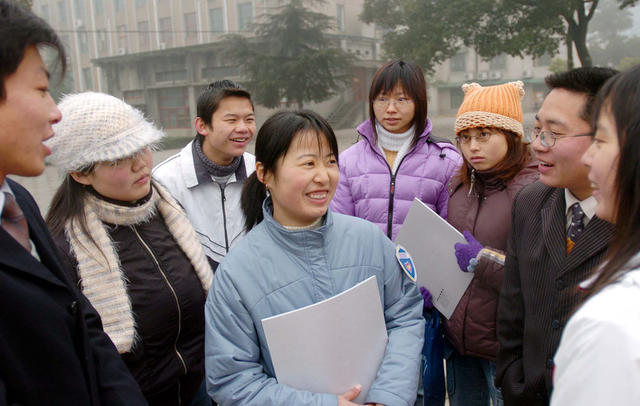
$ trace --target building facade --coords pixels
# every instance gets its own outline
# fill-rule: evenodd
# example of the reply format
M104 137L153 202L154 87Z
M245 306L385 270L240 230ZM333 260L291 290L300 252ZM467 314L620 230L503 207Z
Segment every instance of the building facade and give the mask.
M461 86L465 83L476 82L484 86L520 80L524 83L525 93L522 103L524 112L536 112L541 104L547 91L544 79L550 73L549 66L553 58L549 55L537 58L526 56L522 58L514 57L503 54L489 60L483 60L473 49L463 48L454 56L437 67L434 75L429 81L430 111L435 115L454 115L462 102L464 96ZM563 58L562 53L553 57Z
M266 14L275 12L287 0L33 0L33 10L51 24L61 37L68 50L75 92L93 90L108 93L121 98L143 111L170 135L193 135L192 124L195 117L197 96L211 81L226 78L241 80L238 68L221 57L216 46L226 34L241 33L251 37L253 24L261 22ZM331 0L314 6L315 10L334 18L334 28L325 34L333 43L358 57L353 69L353 83L344 93L322 103L307 106L328 117L338 127L362 117L369 83L381 57L381 35L374 26L362 23L358 17L362 8L363 0ZM258 106L257 110L258 122L271 112Z

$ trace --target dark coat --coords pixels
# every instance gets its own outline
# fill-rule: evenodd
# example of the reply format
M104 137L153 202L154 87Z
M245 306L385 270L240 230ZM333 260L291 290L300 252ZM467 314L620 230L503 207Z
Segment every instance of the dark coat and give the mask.
M539 176L536 163L522 169L513 179L505 183L490 179L485 180L486 186L480 189L477 184L474 189L480 192L469 195L469 186L463 184L457 176L450 186L449 213L448 222L461 232L468 229L484 247L494 251L505 252L511 223L511 209L514 198L524 186L537 180ZM496 333L497 310L499 294L503 279L504 267L496 262L482 257L474 272L474 277L451 317L444 324L447 337L459 354L468 355L494 360L498 350L498 343Z
M496 382L501 388L506 406L548 405L552 385L553 357L558 345L564 325L584 294L579 289L579 284L590 276L601 262L614 233L614 226L594 216L587 225L570 254L566 255L566 209L563 189L552 188L538 182L524 188L515 200L512 216L512 226L509 239L504 278L499 304L497 333L500 346L498 354Z
M16 404L23 405L147 405L144 397L107 335L103 332L100 317L84 296L68 281L62 268L58 253L34 200L23 187L7 179L28 222L30 235L41 260L36 260L0 226L0 405Z
M132 350L122 355L123 360L135 378L151 406L168 406L189 403L204 379L204 307L206 295L201 283L190 261L173 238L161 215L157 211L151 218L144 222L130 226L105 225L110 238L113 242L124 274L128 282L127 287L136 326L136 338ZM78 285L77 262L70 253L69 244L64 234L53 236L63 255L63 262L68 265L70 279Z

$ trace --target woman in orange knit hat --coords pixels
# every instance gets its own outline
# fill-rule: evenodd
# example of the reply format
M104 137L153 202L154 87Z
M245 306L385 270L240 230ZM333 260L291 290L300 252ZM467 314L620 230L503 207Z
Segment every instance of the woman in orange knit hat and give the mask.
M458 174L449 184L448 222L465 235L468 244L457 244L453 248L462 272L474 272L475 276L450 319L444 323L448 344L445 349L447 372L447 387L451 406L502 405L502 396L493 383L495 376L495 358L497 354L496 320L497 306L503 274L504 253L510 228L512 201L521 188L538 179L537 167L532 163L529 147L523 141L521 98L524 94L523 84L519 81L484 87L476 83L462 85L465 96L457 115L455 126L457 145L463 156L464 162Z

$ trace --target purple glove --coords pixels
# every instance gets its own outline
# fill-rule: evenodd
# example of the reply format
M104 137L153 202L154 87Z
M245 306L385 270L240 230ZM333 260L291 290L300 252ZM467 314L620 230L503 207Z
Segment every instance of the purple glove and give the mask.
M458 243L454 244L455 250L455 255L460 269L464 272L473 272L477 263L476 257L477 255L483 247L473 236L470 232L465 230L463 234L468 244Z
M431 293L424 287L422 286L419 288L423 298L424 304L424 309L425 307L428 311L429 310L433 308L432 297Z

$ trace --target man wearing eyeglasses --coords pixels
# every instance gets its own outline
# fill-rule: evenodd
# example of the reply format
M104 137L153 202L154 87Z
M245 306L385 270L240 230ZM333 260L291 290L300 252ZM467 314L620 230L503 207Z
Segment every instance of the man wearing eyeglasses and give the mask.
M502 387L505 406L547 405L552 388L553 357L559 342L563 326L581 298L579 284L592 274L602 259L613 233L612 225L594 216L596 204L587 175L588 170L579 160L590 144L593 131L591 124L592 105L597 91L617 71L606 68L579 68L566 72L549 76L544 80L550 89L535 118L535 127L529 134L540 172L540 181L525 187L515 199L512 214L512 223L499 306L497 333L500 346L497 361L496 384Z

